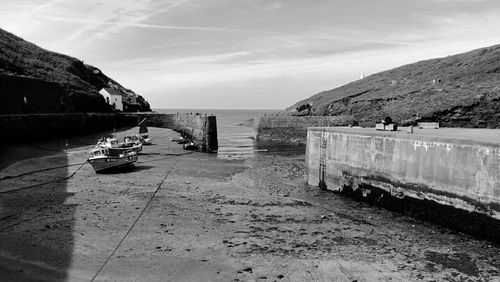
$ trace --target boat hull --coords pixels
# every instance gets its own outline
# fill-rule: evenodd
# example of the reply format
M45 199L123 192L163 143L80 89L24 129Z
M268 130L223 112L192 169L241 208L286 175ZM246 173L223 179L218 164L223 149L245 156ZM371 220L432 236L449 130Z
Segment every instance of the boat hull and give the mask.
M104 172L110 170L115 169L132 166L138 159L137 155L135 154L121 157L113 156L109 156L97 158L91 158L87 160L92 166L97 173Z

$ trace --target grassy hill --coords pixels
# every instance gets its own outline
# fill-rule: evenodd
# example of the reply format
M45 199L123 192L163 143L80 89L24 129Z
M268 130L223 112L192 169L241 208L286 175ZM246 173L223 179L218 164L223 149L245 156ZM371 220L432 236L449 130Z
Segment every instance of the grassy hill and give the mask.
M448 57L422 61L375 74L334 89L319 93L297 103L286 109L287 113L293 115L354 115L359 122L379 122L384 116L390 116L395 121L403 125L409 125L419 121L439 121L442 126L453 127L477 127L500 128L500 44Z
M0 114L27 113L70 112L105 112L113 110L106 104L103 98L98 92L104 87L111 87L117 89L122 93L124 101L134 100L141 111L150 111L150 106L144 98L125 88L105 75L97 68L86 64L75 58L46 50L26 41L15 35L4 30L0 29L0 96L3 101L0 105Z

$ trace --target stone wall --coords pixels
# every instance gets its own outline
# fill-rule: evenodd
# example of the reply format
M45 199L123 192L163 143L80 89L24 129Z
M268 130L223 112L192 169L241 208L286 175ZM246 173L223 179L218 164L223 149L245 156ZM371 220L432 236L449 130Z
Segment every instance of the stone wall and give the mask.
M62 138L96 132L103 131L110 131L116 128L130 127L137 126L140 120L146 118L147 125L149 126L173 129L198 144L201 150L210 152L218 150L216 117L212 116L169 114L145 113L114 113L109 114L99 113L65 113L63 114L36 114L14 115L0 115L0 137L4 143L25 143L37 140L45 140L59 137Z
M301 144L305 144L307 135L307 127L330 126L348 126L354 122L353 116L262 116L254 118L253 135L256 140L271 141L289 142Z
M62 86L58 83L50 82L28 77L5 75L0 74L0 93L2 97L2 103L0 103L0 115L21 113L28 114L35 114L51 112L57 113L74 112L75 108L71 100L65 92Z
M37 140L45 140L60 137L62 138L95 132L112 130L118 128L137 125L137 117L133 115L123 115L92 113L66 113L62 114L37 114L15 115L0 115L0 138L4 141L1 143L25 143Z
M147 117L147 125L155 127L168 128L172 129L180 133L185 137L192 140L199 145L202 151L213 152L218 150L217 130L216 117L189 113L185 114L176 113L178 114L138 114L142 117Z
M394 196L402 198L407 197L425 200L430 200L457 208L487 215L495 219L500 219L500 131L482 129L456 129L422 130L414 134L408 134L404 131L396 132L378 132L373 129L337 128L308 128L306 160L309 169L308 180L309 185L322 185L328 190L341 191L345 189L360 190L365 195L370 193L369 186L381 189Z

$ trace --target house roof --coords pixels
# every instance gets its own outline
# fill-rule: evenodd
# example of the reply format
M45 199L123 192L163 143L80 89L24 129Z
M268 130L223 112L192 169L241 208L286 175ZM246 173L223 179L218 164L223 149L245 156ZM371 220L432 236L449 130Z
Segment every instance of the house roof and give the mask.
M117 95L122 96L121 92L118 90L113 88L107 87L109 88L103 88L103 90L104 90L110 94L111 95Z

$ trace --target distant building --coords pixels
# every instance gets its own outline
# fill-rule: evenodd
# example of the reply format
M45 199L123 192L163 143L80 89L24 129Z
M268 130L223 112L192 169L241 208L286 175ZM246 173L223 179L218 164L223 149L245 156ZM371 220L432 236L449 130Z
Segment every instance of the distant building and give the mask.
M104 88L99 91L99 92L104 98L108 104L112 105L116 110L118 110L123 111L123 107L122 96L121 92L113 88Z

